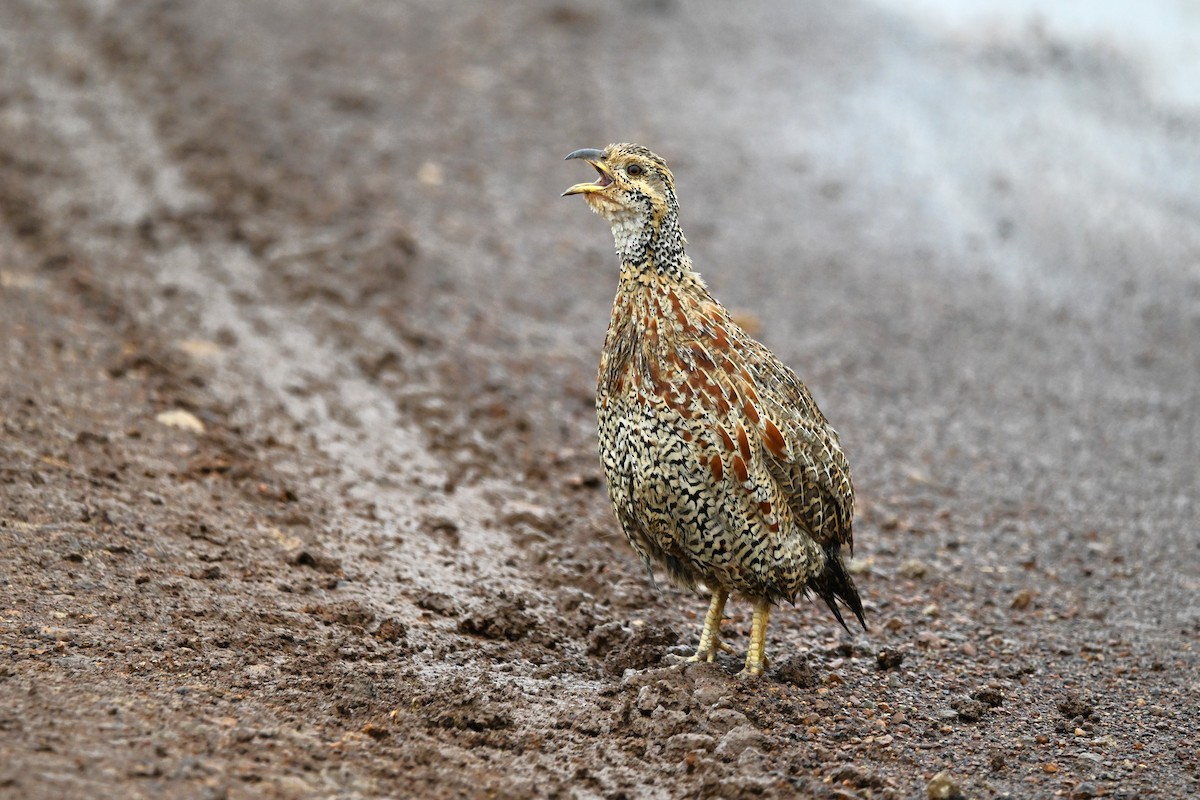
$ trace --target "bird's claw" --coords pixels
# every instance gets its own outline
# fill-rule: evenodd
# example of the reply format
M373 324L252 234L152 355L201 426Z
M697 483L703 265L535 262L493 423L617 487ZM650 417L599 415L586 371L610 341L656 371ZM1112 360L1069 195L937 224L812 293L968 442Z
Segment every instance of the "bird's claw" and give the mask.
M753 664L747 663L745 667L737 674L737 678L744 680L757 678L762 676L769 668L769 659L764 655L762 662L759 664Z
M716 659L718 651L734 653L735 649L725 642L716 642L712 648L699 650L693 655L683 660L689 663L693 663L704 662L713 663Z

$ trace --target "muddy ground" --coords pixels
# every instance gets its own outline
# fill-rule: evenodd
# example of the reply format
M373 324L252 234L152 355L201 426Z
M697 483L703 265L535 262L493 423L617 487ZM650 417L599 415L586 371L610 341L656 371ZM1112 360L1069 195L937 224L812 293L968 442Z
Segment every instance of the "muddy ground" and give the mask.
M1160 98L1135 60L1111 42L1063 38L1036 24L956 30L859 2L693 8L674 2L520 3L4 1L0 21L0 797L466 797L1177 798L1200 792L1200 516L1196 492L1200 451L1200 110ZM694 647L705 599L650 583L611 519L594 452L593 378L616 276L608 231L562 188L587 177L562 154L613 140L643 141L675 166L692 255L716 292L804 377L844 437L861 499L855 566L872 630L850 636L809 600L776 614L768 639L773 670L759 682L738 681L739 657L683 668L669 659ZM727 628L744 648L749 608L735 602Z

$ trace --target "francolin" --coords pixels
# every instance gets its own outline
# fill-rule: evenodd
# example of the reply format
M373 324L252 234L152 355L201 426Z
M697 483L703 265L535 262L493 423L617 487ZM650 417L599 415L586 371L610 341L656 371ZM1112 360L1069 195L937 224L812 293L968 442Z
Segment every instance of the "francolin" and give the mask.
M731 592L754 602L751 632L743 675L761 675L766 667L765 638L771 605L811 591L823 599L844 627L837 601L841 600L866 628L860 598L843 560L843 548L851 552L854 497L849 466L837 435L794 372L738 325L709 291L685 251L673 176L661 157L636 144L612 144L602 150L582 148L565 157L584 160L599 172L598 181L573 185L563 195L582 195L591 208L610 222L620 263L619 284L600 362L596 400L600 453L612 506L631 545L647 566L658 562L676 584L692 588L702 582L712 594L694 661L714 661L718 650L732 651L719 637L725 604Z

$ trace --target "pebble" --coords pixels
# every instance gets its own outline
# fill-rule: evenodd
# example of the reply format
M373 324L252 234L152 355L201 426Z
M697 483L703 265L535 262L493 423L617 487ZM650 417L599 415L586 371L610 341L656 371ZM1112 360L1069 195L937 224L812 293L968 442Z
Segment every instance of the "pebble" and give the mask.
M1005 697L1004 692L999 688L991 685L978 687L969 694L974 699L984 703L990 707L998 707L1003 704Z
M1023 610L1028 608L1031 604L1035 596L1035 592L1027 589L1016 594L1011 602L1011 608L1018 610Z
M961 800L964 796L961 788L955 779L948 772L942 772L935 775L927 785L927 794L928 800Z
M204 434L206 429L200 419L190 412L180 409L175 409L159 413L156 417L156 421L163 425L189 431L198 434Z
M930 631L923 631L917 635L917 642L920 646L935 649L939 649L945 646L945 640L934 633Z
M871 769L852 763L835 766L828 774L828 780L836 784L847 785L857 787L868 786L872 781L873 777Z
M726 732L738 727L748 726L749 722L748 718L742 713L733 709L723 708L717 708L709 712L708 717L709 729L720 732Z
M61 642L66 641L72 641L75 637L74 631L61 627L47 626L43 626L39 632L42 639Z
M988 707L985 703L969 698L964 697L957 698L952 702L952 706L956 711L958 718L965 722L975 722L981 719Z
M442 185L444 181L444 174L441 166L435 162L429 161L425 161L419 167L416 174L418 180L422 185L430 187L437 187Z
M743 724L731 729L722 737L715 750L716 755L728 757L737 756L748 748L766 749L766 737L757 729L747 724Z
M679 733L668 738L664 744L664 752L668 755L680 757L689 752L696 751L712 752L717 740L711 735L699 733Z
M91 667L96 663L95 659L83 656L64 656L56 659L56 663L61 667L74 670L85 669Z
M884 671L898 669L904 660L904 654L898 651L889 649L882 649L876 653L876 667L878 671Z
M902 577L910 579L919 579L925 577L928 573L928 567L924 562L917 559L909 559L900 564L896 572Z
M525 524L537 530L544 532L552 531L556 527L557 523L555 512L551 509L519 500L509 500L504 503L500 513L501 522L507 525Z
M774 677L781 682L801 688L811 689L817 687L820 682L819 676L803 656L791 656L782 661L774 670Z
M700 705L707 706L713 706L729 693L728 687L715 682L703 682L697 681L697 685L693 691L693 697Z
M738 769L744 774L756 774L764 772L766 768L767 757L762 750L754 746L750 746L743 749L737 760Z

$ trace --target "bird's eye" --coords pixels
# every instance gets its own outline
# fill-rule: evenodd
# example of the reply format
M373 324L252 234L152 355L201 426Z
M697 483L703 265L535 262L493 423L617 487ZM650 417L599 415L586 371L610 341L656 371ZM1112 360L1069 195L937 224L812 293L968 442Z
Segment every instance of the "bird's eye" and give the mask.
M634 163L627 166L626 171L628 175L633 176L637 176L643 173L644 170L642 166L639 164Z

